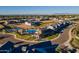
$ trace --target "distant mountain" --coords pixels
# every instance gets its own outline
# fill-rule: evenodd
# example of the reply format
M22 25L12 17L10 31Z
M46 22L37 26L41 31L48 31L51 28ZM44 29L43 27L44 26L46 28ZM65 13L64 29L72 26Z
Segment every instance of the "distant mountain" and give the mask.
M79 13L53 13L51 14L3 14L1 15L0 13L0 16L25 16L36 15L79 15Z
M79 13L53 13L56 15L68 15L75 14L79 14Z

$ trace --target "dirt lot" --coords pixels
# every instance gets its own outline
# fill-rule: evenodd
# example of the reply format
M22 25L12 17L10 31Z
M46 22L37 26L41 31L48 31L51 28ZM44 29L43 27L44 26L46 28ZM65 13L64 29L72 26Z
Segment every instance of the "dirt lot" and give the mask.
M3 44L8 41L17 42L19 42L19 40L15 39L13 35L5 34L0 34L1 37L5 37L1 39L0 40L0 44Z
M56 24L57 22L58 21L54 21L50 20L52 21L48 20L49 21L40 21L43 23L39 26L29 26L24 24L26 23L19 24L14 26L19 27L25 29L30 29L35 28L33 29L37 28L41 28L45 27L49 25Z
M23 29L27 29L36 28L34 26L30 26L26 25L23 23L21 24L16 25L14 26L19 27Z

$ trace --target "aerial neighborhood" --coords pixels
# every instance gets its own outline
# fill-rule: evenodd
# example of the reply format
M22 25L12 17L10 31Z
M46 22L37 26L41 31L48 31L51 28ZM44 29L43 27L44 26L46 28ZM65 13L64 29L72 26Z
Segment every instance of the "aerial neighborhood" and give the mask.
M20 52L25 53L69 53L67 52L73 53L78 52L79 47L77 42L79 42L78 39L79 39L78 36L78 25L77 25L78 23L79 15L1 15L0 18L0 52L3 53L22 53ZM71 39L72 34L73 34L73 36ZM68 43L67 40L70 40ZM74 35L73 33L75 33L75 35ZM70 45L67 45L68 44Z

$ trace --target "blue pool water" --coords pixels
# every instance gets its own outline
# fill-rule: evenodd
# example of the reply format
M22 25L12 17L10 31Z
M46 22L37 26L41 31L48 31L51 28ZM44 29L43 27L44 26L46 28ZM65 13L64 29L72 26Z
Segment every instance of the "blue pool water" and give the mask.
M26 30L24 31L30 34L32 34L36 32L36 30L32 29L28 30Z

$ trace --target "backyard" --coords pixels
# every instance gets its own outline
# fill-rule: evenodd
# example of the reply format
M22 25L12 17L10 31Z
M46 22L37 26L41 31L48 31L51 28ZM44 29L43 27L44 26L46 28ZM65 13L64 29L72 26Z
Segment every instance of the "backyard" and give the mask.
M44 39L51 40L55 38L58 37L59 34L54 34L56 35L49 36Z
M9 33L4 30L2 31L0 31L1 35L2 33L5 34L9 34L17 36L15 37L19 39L31 40L35 40L37 39L33 36L29 34L30 35L22 35L16 32L13 32Z

